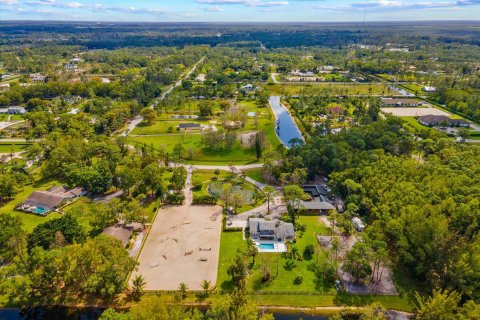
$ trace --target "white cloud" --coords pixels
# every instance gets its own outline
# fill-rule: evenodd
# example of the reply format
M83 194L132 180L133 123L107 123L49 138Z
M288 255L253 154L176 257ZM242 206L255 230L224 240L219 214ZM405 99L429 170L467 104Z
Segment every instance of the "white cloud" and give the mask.
M206 12L222 12L223 10L224 9L218 6L208 6L206 7L201 7L200 9Z
M0 0L0 4L12 5L16 3L18 1L16 0Z

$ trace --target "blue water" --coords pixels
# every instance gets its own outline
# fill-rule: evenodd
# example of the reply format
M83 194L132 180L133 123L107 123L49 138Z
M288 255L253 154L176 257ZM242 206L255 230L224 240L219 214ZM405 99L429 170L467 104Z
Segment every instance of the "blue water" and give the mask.
M263 243L259 245L260 250L261 249L272 250L274 249L274 244L268 243Z
M35 211L33 212L37 214L46 215L44 214L48 211L45 208L41 207L37 207L32 211Z
M295 138L304 140L300 131L297 127L293 119L286 108L280 102L280 96L270 96L269 103L275 115L277 127L276 132L280 140L287 148L291 147L290 141Z

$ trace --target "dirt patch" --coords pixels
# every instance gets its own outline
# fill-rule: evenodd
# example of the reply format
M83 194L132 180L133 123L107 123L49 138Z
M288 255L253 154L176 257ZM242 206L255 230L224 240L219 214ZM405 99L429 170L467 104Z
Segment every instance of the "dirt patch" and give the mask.
M384 113L388 113L399 117L417 117L428 115L438 115L451 116L450 114L442 110L435 108L432 107L428 108L414 108L416 107L408 108L397 108L393 107L395 108L381 108L381 109Z
M253 138L251 138L255 136L257 132L247 132L239 135L239 139L242 145L245 146L249 146L250 144L250 139L254 139Z
M221 226L221 208L217 206L166 206L161 209L157 216L138 260L139 264L138 270L132 274L132 278L139 274L145 278L146 284L145 290L176 290L181 282L187 283L189 290L200 290L202 281L207 280L214 286L216 282L219 254Z

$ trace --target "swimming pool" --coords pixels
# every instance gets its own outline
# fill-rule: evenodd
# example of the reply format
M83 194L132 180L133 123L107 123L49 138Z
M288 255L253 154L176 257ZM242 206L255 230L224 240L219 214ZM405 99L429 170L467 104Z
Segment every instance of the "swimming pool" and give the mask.
M44 215L48 212L47 211L45 208L41 207L37 207L32 211L37 214Z
M274 250L274 244L272 243L262 243L258 245L260 249L269 250Z
M270 253L275 253L286 252L286 247L285 243L280 241L276 242L265 242L261 241L263 242L256 242L257 247L259 252Z

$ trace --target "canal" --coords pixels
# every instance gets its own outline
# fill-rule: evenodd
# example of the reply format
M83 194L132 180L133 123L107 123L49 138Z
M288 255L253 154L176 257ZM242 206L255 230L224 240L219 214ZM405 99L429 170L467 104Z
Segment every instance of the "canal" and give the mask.
M276 125L275 130L279 139L287 148L291 147L290 141L293 139L299 139L303 140L303 137L295 122L293 118L286 107L280 103L280 96L271 96L269 99L269 103L275 116L276 121Z

